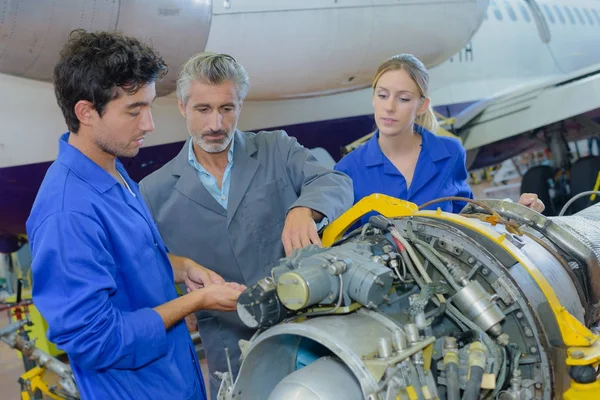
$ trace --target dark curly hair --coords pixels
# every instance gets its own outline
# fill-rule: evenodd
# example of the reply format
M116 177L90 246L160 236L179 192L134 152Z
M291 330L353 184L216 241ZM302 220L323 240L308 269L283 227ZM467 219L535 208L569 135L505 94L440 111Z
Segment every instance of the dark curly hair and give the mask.
M87 32L81 28L71 32L68 40L60 53L60 59L54 70L54 88L58 104L62 111L69 131L75 133L79 131L80 123L73 109L79 100L89 100L101 117L104 113L107 103L119 96L119 88L132 95L146 84L159 81L169 71L165 62L154 49L136 39L117 32Z

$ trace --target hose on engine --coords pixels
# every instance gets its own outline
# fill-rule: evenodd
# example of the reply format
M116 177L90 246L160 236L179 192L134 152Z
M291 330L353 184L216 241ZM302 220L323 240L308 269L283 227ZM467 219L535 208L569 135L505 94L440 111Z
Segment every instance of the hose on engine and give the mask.
M445 313L446 307L446 303L444 303L429 312L424 316L428 321L429 319L433 320Z
M511 363L511 374L515 374L514 373L517 369L519 365L519 361L522 354L522 351L519 345L515 343L509 343L508 346L509 349L512 354Z
M370 227L370 223L368 222L362 227L360 235L361 240L364 240L366 232L369 228Z
M446 371L446 396L447 400L460 400L460 390L459 383L458 366L454 361L445 365Z
M404 260L407 267L415 282L416 282L420 289L423 289L426 285L417 272L408 255L406 251L400 242L395 238L394 239L395 243L399 249L401 256ZM445 312L461 329L466 330L467 326L461 322L458 318L455 318L453 314L448 313L445 307L446 302L440 302L438 298L434 297L430 300L437 306L437 311L431 315L427 315L426 318L435 318Z
M499 359L500 353L498 349L501 348L491 338L491 337L476 324L466 317L455 307L450 303L446 303L447 313L453 314L457 318L470 329L478 333L482 340L485 344L488 349L492 352L495 359ZM502 362L498 362L494 363L493 371L494 375L498 375L504 360Z
M427 206L441 202L448 201L460 201L473 204L488 211L490 214L500 219L503 219L497 212L488 206L477 201L469 198L453 196L445 197L435 199L422 204L417 209L422 210Z
M470 375L463 395L462 400L478 400L480 393L484 370L478 366L472 366L470 369Z
M419 375L417 369L412 361L410 359L408 360L407 361L407 365L409 373L411 377L411 382L414 382L413 387L415 390L417 397L418 400L426 400L423 392L421 384L418 383L420 382Z
M492 392L490 398L495 399L498 393L499 393L503 386L507 376L506 366L507 366L506 359L507 361L507 355L506 348L502 346L497 346L501 349L502 355L502 360L500 363L500 369L498 373L497 383L494 390Z
M401 254L398 254L398 259L402 266L402 274L401 276L399 275L399 280L404 283L413 283L414 281L413 279L407 278L407 266L405 261ZM397 273L399 274L399 270L396 269Z
M497 360L502 352L502 362L495 362L493 366L493 373L498 376L498 381L501 384L494 390L494 394L498 391L505 379L506 372L505 368L506 350L502 347L496 344L484 330L467 318L456 308L451 304L447 304L447 313L460 321L471 329L477 332L483 340L494 356ZM419 241L423 243L423 245L433 248L429 243L422 241L415 236L409 221L407 229L407 235L413 235L411 241L415 242ZM444 258L438 251L438 257L443 259ZM443 266L441 267L444 269L447 267ZM432 249L436 252L438 250ZM426 255L422 252L421 252L424 256ZM431 263L435 266L434 262Z
M415 237L415 238L411 240L417 248L423 255L444 277L456 292L460 291L463 288L458 284L440 258L435 254L437 251L430 244Z
M505 379L505 352L504 348L497 345L490 337L490 336L477 325L467 318L457 309L452 304L445 302L446 309L445 310L448 316L458 323L464 330L467 327L477 332L494 356L497 361L502 352L502 360L493 364L492 373L497 376L499 384L496 389L494 389L492 397L500 390ZM419 285L420 278L415 270L409 266L409 269L414 278ZM426 274L425 280L429 279L431 282L431 278ZM407 243L403 246L410 248L410 244ZM424 284L420 284L420 288L424 288ZM396 239L393 233L392 236Z
M588 191L582 192L572 197L563 207L560 211L558 215L559 217L564 215L570 206L577 200L582 197L590 195L600 195L600 191L596 190L590 190L592 191Z
M452 314L447 311L444 306L446 304L445 299L442 295L437 295L439 297L434 297L430 300L438 307L438 310L444 310L440 312L445 312L461 329L466 330L468 327ZM407 265L410 273L418 286L422 289L426 286L426 284L416 270L405 250L401 250L401 253L404 258ZM401 243L394 238L396 243L399 248L401 247ZM433 318L437 317L437 313L431 316ZM442 297L442 301L438 300L440 296Z
M423 266L423 265L415 253L412 246L408 242L399 232L393 224L389 231L397 243L397 246L400 242L401 246L399 246L400 250L404 249L408 254L419 272L425 283L431 283L433 282ZM446 299L440 294L435 294L440 303L445 303ZM419 275L411 271L415 280L416 280ZM422 287L425 285L419 285Z
M446 314L455 321L464 329L467 327L477 332L484 342L486 347L491 351L494 358L497 361L493 363L492 373L498 377L497 385L493 392L494 396L499 391L503 384L505 379L505 368L506 352L504 348L496 344L486 332L476 324L466 317L439 293L436 298L432 299L436 305L446 304ZM412 275L418 285L422 288L428 283L432 283L432 280L416 255L411 245L400 233L393 223L383 216L379 215L370 218L369 222L374 226L386 231L390 232ZM412 260L419 271L419 274L412 264ZM480 381L477 397L479 394L481 383ZM480 374L483 376L483 369Z
M480 395L483 378L484 370L486 363L486 347L481 341L475 341L470 344L468 352L469 352L468 366L469 366L468 378L462 400L478 400Z
M402 244L398 240L394 238L397 246L399 248L400 254L404 262L413 278L420 288L424 287L426 283L422 280L419 274L417 274L416 270L406 250Z

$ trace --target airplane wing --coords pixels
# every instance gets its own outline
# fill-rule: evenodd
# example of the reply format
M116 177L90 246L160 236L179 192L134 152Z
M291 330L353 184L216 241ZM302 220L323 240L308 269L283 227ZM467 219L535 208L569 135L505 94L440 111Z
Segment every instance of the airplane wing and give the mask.
M455 116L454 131L463 140L463 144L466 150L476 150L484 146L557 122L564 120L589 111L600 108L600 63L568 74L538 81L475 103Z

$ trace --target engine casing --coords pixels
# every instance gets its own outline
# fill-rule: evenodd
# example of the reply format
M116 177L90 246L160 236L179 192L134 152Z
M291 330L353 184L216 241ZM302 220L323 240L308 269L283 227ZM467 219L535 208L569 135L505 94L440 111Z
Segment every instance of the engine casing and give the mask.
M582 340L594 347L598 337L585 327L597 323L598 282L592 280L600 272L597 240L600 236L600 204L570 217L548 218L517 204L499 201L482 201L484 207L470 205L459 215L430 211L411 212L391 219L371 219L372 226L352 232L328 248L310 247L297 251L274 267L268 285L262 284L264 303L287 310L266 321L258 304L241 295L237 309L261 328L250 342L241 343L243 360L237 379L230 383L224 382L219 393L220 399L363 399L454 398L462 392L463 398L538 399L559 399L572 386L595 377L590 365L573 366L573 346ZM484 214L491 206L495 215Z

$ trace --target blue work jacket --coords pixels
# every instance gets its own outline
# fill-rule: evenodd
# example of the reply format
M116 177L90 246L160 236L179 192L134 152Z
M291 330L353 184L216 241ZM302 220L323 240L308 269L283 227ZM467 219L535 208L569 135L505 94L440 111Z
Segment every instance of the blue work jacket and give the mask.
M472 192L466 181L468 175L465 164L466 153L461 143L456 139L448 137L437 136L423 128L416 126L416 130L422 137L421 149L410 187L407 189L406 180L400 172L384 154L378 143L379 133L378 131L362 146L343 157L333 169L346 173L353 180L354 198L354 203L373 193L380 193L420 205L437 198L452 196L473 198ZM459 201L445 201L426 207L426 209L435 209L439 208L443 211L457 213L464 207L465 202ZM365 224L373 213L369 213L360 219L360 225Z
M48 323L48 338L67 353L82 399L206 399L205 388L194 347L183 320L166 331L160 316L153 308L176 298L173 271L163 242L135 182L130 179L121 163L117 161L117 169L129 185L135 196L98 165L68 143L68 133L60 137L58 158L49 168L36 198L26 226L32 250L33 296L34 303Z

